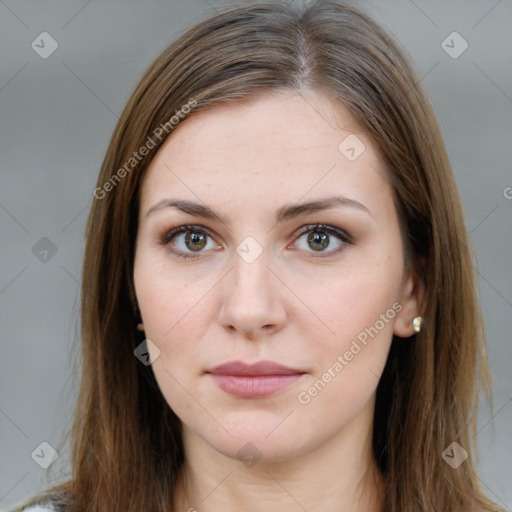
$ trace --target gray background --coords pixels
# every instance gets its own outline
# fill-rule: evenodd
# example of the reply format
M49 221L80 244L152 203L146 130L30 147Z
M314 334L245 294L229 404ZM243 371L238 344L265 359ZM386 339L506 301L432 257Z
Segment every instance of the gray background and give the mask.
M67 448L59 445L69 428L76 387L75 367L83 232L97 174L116 120L142 72L177 34L221 5L212 1L28 1L0 0L0 166L1 172L0 209L1 237L0 311L1 317L0 422L0 508L5 510L68 473ZM512 511L512 396L511 361L512 275L510 268L512 242L512 198L512 172L512 71L511 1L450 1L378 0L358 2L396 37L413 59L432 98L454 168L479 261L478 278L480 296L487 328L489 357L494 380L494 422L486 407L479 410L479 477L487 494L502 506ZM47 473L35 463L30 454L44 440L59 450L60 456ZM455 30L470 44L467 50L455 60L444 51L440 43ZM30 45L45 30L58 42L58 49L46 59L41 58ZM48 241L38 242L46 236L58 250L53 256Z

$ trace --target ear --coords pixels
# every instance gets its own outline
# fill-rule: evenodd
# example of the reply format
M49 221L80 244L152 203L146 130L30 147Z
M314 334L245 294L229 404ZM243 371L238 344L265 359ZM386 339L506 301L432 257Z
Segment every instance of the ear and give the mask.
M416 333L413 328L413 319L418 316L422 315L425 292L425 285L423 281L415 271L410 270L407 275L402 288L402 294L400 302L402 308L396 317L393 333L399 337L406 338L411 336Z

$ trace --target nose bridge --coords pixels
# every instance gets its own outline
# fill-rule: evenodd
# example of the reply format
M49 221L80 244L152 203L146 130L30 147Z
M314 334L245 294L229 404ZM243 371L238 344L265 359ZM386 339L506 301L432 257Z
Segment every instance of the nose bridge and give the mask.
M266 250L255 240L249 237L240 243L233 255L233 270L224 288L225 293L220 314L220 322L227 327L234 328L247 334L255 331L263 327L276 327L284 321L285 315L285 310L281 295L276 287L275 278L268 267L271 263L269 259L270 253Z
M249 262L238 255L234 257L234 286L238 289L243 292L245 288L251 291L251 295L257 295L269 286L268 280L270 273L268 269L268 258L263 254L253 261Z
M269 263L268 259L268 251L263 250L262 246L260 251L251 241L243 242L237 247L236 252L233 256L233 272L230 293L230 297L237 297L246 303L251 302L262 304L268 302L272 302L274 291L271 281L272 275L268 268Z

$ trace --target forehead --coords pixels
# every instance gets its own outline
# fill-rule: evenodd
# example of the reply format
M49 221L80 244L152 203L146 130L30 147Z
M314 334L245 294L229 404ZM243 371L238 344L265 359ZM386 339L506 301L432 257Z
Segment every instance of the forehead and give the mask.
M199 199L212 204L216 196L228 208L259 201L260 208L272 203L282 203L284 198L294 202L306 196L309 200L334 192L344 193L364 202L379 199L368 197L379 193L383 200L390 192L384 168L377 152L369 138L359 131L343 106L316 94L279 94L244 102L219 105L193 115L174 130L157 153L150 165L143 183L141 207L150 207L149 203L163 198L167 192L191 199Z

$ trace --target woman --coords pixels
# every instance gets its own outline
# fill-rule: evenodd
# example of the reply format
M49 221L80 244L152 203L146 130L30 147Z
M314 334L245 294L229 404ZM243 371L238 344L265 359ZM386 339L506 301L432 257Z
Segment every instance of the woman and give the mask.
M300 9L275 3L256 3L223 10L190 29L153 62L131 97L116 128L99 177L88 222L82 293L83 374L72 439L72 478L36 499L45 510L88 511L202 510L445 511L498 510L480 491L473 463L478 363L484 388L489 391L483 332L476 299L469 241L452 172L434 114L419 79L391 38L365 15L348 5L322 2Z

